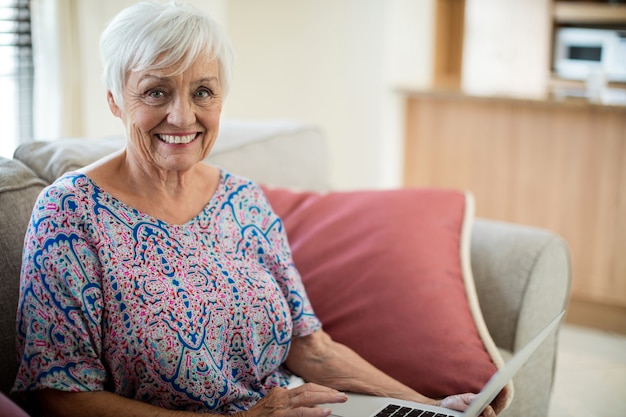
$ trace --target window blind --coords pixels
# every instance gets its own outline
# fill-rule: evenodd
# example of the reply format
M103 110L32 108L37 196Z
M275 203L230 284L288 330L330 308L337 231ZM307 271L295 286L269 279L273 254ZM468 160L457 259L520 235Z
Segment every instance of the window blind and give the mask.
M30 0L0 0L0 91L3 91L3 100L0 100L0 116L2 120L3 133L0 137L1 154L8 157L12 156L13 149L22 141L32 138L33 128L33 77L34 73L33 62L31 27Z

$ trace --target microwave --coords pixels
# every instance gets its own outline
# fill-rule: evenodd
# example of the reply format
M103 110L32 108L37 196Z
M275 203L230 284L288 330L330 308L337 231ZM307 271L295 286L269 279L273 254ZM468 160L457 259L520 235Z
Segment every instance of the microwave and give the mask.
M556 75L561 78L576 80L585 80L593 73L602 72L607 81L626 82L626 30L585 28L579 27L566 27L557 29L555 39L553 64Z

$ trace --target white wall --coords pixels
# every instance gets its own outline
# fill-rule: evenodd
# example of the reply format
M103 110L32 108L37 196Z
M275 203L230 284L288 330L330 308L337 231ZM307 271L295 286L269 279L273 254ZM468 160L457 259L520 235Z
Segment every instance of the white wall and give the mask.
M401 107L393 91L394 85L425 86L429 81L430 44L432 1L338 0L266 0L259 2L232 0L228 2L228 28L237 56L234 86L225 111L228 118L290 118L321 126L329 142L333 185L338 188L353 188L391 186L400 184L401 162Z
M242 118L291 118L319 125L327 136L330 144L332 177L337 186L363 186L374 183L380 171L377 155L380 146L382 83L384 4L380 1L345 0L341 1L326 0L312 1L268 0L254 3L246 0L230 0L228 28L237 54L237 62L232 93L228 104L227 115Z
M86 137L101 137L124 133L121 122L110 113L106 99L106 91L101 80L102 67L100 63L100 59L98 47L100 34L106 24L114 15L133 2L128 0L110 0L106 1L90 0L77 1L79 31L81 35L79 39L80 45L80 56L82 78L81 83L83 87L80 92L81 106L83 110L83 118L82 128Z
M336 189L395 186L400 184L402 152L402 105L400 97L394 93L394 86L427 87L430 83L433 0L219 0L207 1L191 1L214 16L228 31L235 49L236 61L233 88L226 102L223 117L229 119L293 119L318 125L328 138L331 160L331 179ZM100 76L98 39L105 22L133 0L80 0L79 13L82 86L81 102L84 136L100 137L123 133L120 122L109 113Z

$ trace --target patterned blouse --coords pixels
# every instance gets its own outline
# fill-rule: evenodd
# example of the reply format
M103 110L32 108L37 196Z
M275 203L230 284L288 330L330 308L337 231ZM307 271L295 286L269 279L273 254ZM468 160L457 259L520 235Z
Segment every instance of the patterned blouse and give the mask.
M42 192L35 206L25 241L18 313L18 350L21 362L13 391L26 391L47 388L69 391L87 391L108 390L124 396L164 407L204 412L234 413L250 407L272 388L287 384L288 373L280 366L286 358L292 337L307 335L320 328L293 262L282 222L272 210L260 188L252 182L222 171L219 187L200 215L183 225L171 225L131 208L101 189L85 175L77 173L66 174Z

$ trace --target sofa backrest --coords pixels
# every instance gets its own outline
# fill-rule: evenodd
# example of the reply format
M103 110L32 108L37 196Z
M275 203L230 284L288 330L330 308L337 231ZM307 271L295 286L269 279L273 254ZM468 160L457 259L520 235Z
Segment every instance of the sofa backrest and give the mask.
M321 191L330 189L329 180L329 168L326 145L322 133L315 127L297 122L285 121L249 121L243 122L230 121L222 123L217 141L208 157L207 162L266 185ZM96 139L76 138L67 138L50 141L38 141L22 144L15 152L14 157L27 165L41 178L51 183L65 172L82 167L123 147L126 140L120 136Z
M25 233L35 200L46 184L43 180L37 177L33 171L18 161L0 158L0 310L0 390L5 394L10 391L17 371L17 359L15 345L16 321L15 323L19 286L22 247Z

